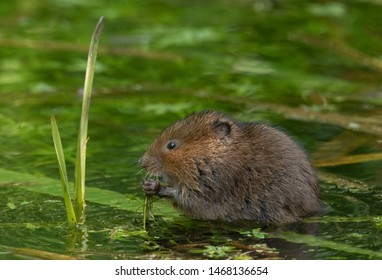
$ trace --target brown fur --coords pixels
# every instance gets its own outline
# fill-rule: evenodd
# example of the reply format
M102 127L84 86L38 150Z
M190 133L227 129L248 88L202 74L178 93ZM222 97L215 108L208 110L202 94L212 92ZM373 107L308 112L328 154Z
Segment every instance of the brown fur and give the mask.
M256 220L266 224L279 224L297 221L303 216L311 215L318 211L320 205L318 197L318 185L315 173L306 154L290 137L276 129L260 123L245 123L237 122L221 113L210 111L204 111L199 113L195 113L167 127L149 147L141 160L141 166L153 176L158 176L160 181L147 180L143 182L143 188L145 192L171 198L176 206L184 212L194 218L207 220ZM168 142L174 142L177 148L167 149Z

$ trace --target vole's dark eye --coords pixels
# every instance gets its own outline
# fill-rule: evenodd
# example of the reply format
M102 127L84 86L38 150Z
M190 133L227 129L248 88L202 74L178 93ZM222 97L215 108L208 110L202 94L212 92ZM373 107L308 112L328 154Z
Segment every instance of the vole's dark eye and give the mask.
M168 150L172 150L176 148L177 146L175 142L171 141L167 143L166 147Z

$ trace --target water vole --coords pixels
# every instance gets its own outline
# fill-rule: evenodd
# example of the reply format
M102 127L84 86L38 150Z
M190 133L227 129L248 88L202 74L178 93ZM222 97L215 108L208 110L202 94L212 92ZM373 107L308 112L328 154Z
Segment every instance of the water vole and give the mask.
M160 180L151 179L143 181L142 186L145 193L171 198L175 206L195 219L232 221L237 220L255 220L265 224L278 224L294 222L305 216L312 215L320 209L318 184L314 169L303 149L284 133L266 124L238 122L224 114L213 111L205 111L194 113L185 118L174 123L165 129L147 149L140 161L141 166L152 176Z

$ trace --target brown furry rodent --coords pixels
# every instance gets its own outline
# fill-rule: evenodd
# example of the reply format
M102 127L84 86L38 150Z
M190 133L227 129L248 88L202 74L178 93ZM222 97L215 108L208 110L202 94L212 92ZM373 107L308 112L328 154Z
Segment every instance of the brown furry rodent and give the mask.
M298 221L300 217L314 214L320 209L318 182L315 173L305 152L290 137L276 129L261 123L249 123L237 122L224 114L213 111L205 111L198 113L194 113L166 128L149 147L140 161L141 166L153 177L157 177L160 181L151 179L142 182L143 190L148 194L171 198L175 206L193 218L207 220L255 220L265 224L280 224Z

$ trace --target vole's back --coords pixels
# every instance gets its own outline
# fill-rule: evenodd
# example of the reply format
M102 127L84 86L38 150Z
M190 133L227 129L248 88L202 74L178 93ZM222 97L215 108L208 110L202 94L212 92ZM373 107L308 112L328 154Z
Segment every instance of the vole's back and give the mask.
M242 185L246 187L242 198L244 202L250 198L252 202L248 207L252 215L258 216L261 221L268 223L286 223L294 221L300 217L311 215L318 211L320 207L318 196L318 184L315 172L306 154L299 145L294 142L291 138L282 132L266 125L250 123L243 125L244 134L249 144L248 149L248 154L244 149L242 156L242 164L244 175L236 177L242 179Z

